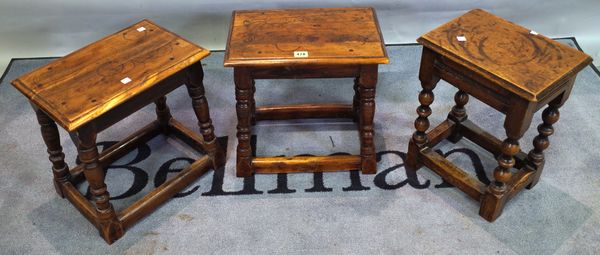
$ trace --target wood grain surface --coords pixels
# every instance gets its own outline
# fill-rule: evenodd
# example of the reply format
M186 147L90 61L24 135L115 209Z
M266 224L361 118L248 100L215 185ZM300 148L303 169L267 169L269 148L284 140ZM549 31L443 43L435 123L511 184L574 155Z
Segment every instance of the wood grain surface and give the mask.
M500 216L506 203L516 194L525 188L532 188L539 180L545 162L544 151L549 145L548 137L554 133L553 124L557 122L560 115L559 109L569 97L578 72L591 62L591 58L581 52L479 9L475 9L424 35L417 40L424 45L419 73L422 89L419 96L418 116L414 123L416 129L409 143L405 166L409 170L417 170L424 165L480 203L479 215L491 222ZM498 165L493 172L493 180L484 181L480 178L475 178L436 153L434 147L445 138L456 144L463 137L491 152L496 158ZM471 96L505 114L503 126L507 137L500 140L468 120L466 106ZM431 104L434 100L433 90L441 79L458 89L454 97L455 104L444 122L428 132L430 125L428 117L432 114ZM543 123L538 126L538 134L533 141L534 149L527 154L521 150L519 141L530 127L535 112L548 105L542 113Z
M375 13L372 8L328 8L324 9L296 9L233 11L231 25L224 65L229 66L247 66L276 65L285 66L307 64L319 64L323 65L334 64L385 64L389 62ZM303 51L309 55L305 57L295 57L294 52Z
M482 10L475 9L435 29L419 38L418 42L442 55L473 69L508 90L530 101L535 101L546 92L553 90L553 87L562 85L569 78L593 61L588 55L566 45L561 44L534 31L520 26ZM465 37L465 41L459 41L458 37Z
M149 20L144 20L37 69L14 80L12 84L68 131L72 131L149 88L153 85L207 56L210 52L162 28ZM131 81L125 84L120 81L128 77Z

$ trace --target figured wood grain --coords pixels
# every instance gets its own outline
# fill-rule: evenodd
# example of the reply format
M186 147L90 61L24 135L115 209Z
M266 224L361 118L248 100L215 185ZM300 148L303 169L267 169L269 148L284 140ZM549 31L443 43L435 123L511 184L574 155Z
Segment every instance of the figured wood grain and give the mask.
M233 12L224 65L229 66L249 66L274 65L285 66L309 64L319 64L323 65L334 64L385 64L389 62L374 9L370 8L322 8L316 9L249 10ZM308 57L304 58L294 57L294 51L308 51Z
M286 120L293 119L316 118L352 118L356 117L350 104L333 103L323 104L309 104L287 105L275 105L256 107L256 121L265 120Z
M425 149L422 153L421 158L425 164L443 178L444 180L460 189L475 200L480 200L481 195L485 194L486 186L473 177L433 150L431 149Z
M72 131L139 94L158 82L170 76L209 55L209 51L198 46L162 28L149 20L144 20L89 45L66 56L41 67L14 80L12 84L33 102L47 113L68 131ZM120 81L128 76L132 81L124 85ZM137 31L141 27L145 27L144 31Z
M557 42L540 34L531 34L531 30L515 24L482 10L475 9L421 36L417 41L427 47L448 58L469 68L500 86L530 101L536 101L552 91L554 87L561 86L566 80L589 64L592 60L589 56L575 49ZM462 42L457 39L458 36L464 36L467 40Z
M307 156L285 157L257 157L252 160L252 165L256 173L285 173L308 172L322 172L339 171L360 169L361 160L361 156L357 155L337 155L335 156Z

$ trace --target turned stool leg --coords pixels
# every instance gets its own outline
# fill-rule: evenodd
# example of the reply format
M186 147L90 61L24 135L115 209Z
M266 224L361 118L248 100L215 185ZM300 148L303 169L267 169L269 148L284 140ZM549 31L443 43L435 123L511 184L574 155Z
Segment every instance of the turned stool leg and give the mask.
M511 170L515 163L514 155L518 153L520 149L517 137L512 137L504 140L501 146L501 154L497 157L498 165L494 171L494 181L490 183L486 192L483 196L479 213L482 217L491 222L498 218L500 214L501 214L507 198L506 193L508 191L506 183L511 179L512 175Z
M109 201L109 193L106 185L104 181L105 177L105 173L99 163L97 146L96 145L96 131L91 127L81 127L77 132L79 157L83 164L85 178L88 181L96 210L96 225L100 232L100 235L110 244L121 237L124 233L122 226L116 215L112 205Z
M357 123L359 122L359 118L360 100L359 82L359 78L355 78L354 81L354 87L353 85L354 90L353 105L353 112L354 114L353 121Z
M236 162L236 175L239 177L245 177L253 175L252 162L252 151L250 142L251 134L251 122L253 94L253 81L247 69L241 68L234 68L234 77L236 100L236 109L238 121L237 128L237 138L238 140Z
M460 128L460 123L468 118L465 107L464 106L468 103L469 97L467 93L461 90L456 92L454 97L455 105L452 109L448 116L448 118L456 123L452 134L448 138L448 140L454 143L458 142L463 137Z
M168 124L172 117L170 110L166 102L167 99L166 96L161 97L155 101L157 119L161 126L162 126L163 132L169 131L168 130Z
M434 65L435 55L432 51L426 48L423 48L419 77L421 82L422 90L419 94L419 99L420 105L417 109L418 118L415 120L414 125L416 129L409 143L407 157L405 167L408 169L417 170L421 167L417 159L420 148L428 142L426 132L430 126L430 123L428 119L432 112L430 106L434 100L433 90L436 86L440 78L435 75L433 69Z
M373 174L377 172L377 167L375 147L373 139L374 137L374 127L373 123L375 110L375 89L377 81L377 65L370 66L365 66L361 67L361 72L358 78L359 96L360 103L359 110L359 128L361 144L361 169L363 174Z
M205 91L203 83L203 79L204 75L201 62L197 62L189 67L187 70L188 81L186 83L188 93L192 100L192 105L196 116L198 120L198 124L202 135L207 153L212 157L214 170L222 167L225 163L225 156L223 151L219 145L214 134L214 127L213 127L209 112L209 108L207 100L205 96Z
M56 124L45 112L34 106L34 110L39 124L41 128L41 133L47 148L47 152L49 155L49 159L52 164L53 179L55 190L60 196L64 198L64 194L62 188L62 184L70 181L70 174L68 166L64 160L65 156L62 150L62 147L60 143L60 138Z
M548 137L554 133L554 128L552 125L558 121L560 116L559 108L561 105L561 101L556 100L549 103L548 107L542 112L542 117L543 123L538 126L537 129L539 133L534 139L533 142L534 149L529 152L527 160L529 167L533 168L535 172L532 178L532 183L526 188L533 188L538 182L542 172L545 163L545 159L543 151L549 147L549 141Z
M509 103L513 106L506 114L504 125L507 137L501 144L500 153L497 157L498 166L494 171L494 180L489 185L481 200L481 205L479 213L483 218L491 222L499 217L508 198L508 194L509 188L507 184L512 179L512 174L511 170L515 165L516 162L514 156L520 152L519 140L524 134L530 126L535 109L536 103L520 100Z

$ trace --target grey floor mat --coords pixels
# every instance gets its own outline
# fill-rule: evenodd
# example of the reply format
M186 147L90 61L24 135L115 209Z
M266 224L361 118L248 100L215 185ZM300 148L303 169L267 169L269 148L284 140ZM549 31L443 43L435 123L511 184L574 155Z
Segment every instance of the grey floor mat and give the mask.
M262 175L244 179L235 177L235 106L232 70L222 68L223 52L215 52L204 61L206 90L217 135L227 144L227 167L218 173L210 172L128 231L124 237L111 246L106 245L92 225L73 207L55 194L51 181L50 167L34 114L25 98L8 83L21 74L51 60L47 59L14 59L0 86L0 237L0 254L153 254L467 254L594 254L600 250L600 161L597 150L600 138L597 127L600 123L600 77L590 66L580 73L570 99L561 110L561 117L547 153L547 163L540 183L532 190L525 191L513 199L496 222L488 223L478 216L478 204L454 188L446 187L441 179L428 169L423 169L414 174L407 173L403 166L407 143L412 132L420 86L417 77L421 47L416 45L388 46L391 64L380 67L375 121L376 143L379 159L377 175L362 175L357 172L314 174ZM163 179L186 166L197 155L180 143L169 138L158 137L111 165L106 180L116 208L123 208L161 183ZM358 149L357 133L352 123L338 120L262 122L255 128L257 155L278 155L356 153ZM315 102L350 102L353 92L351 79L257 81L257 104ZM462 141L457 144L444 143L437 147L454 162L473 173L484 171L489 179L496 162L492 156L468 141ZM118 140L155 118L153 107L147 107L102 133L97 138L105 145ZM472 98L467 107L470 118L495 135L503 138L502 115ZM168 102L175 117L191 128L196 123L190 101L183 87L168 95ZM433 105L432 126L442 121L453 104L454 87L441 81L435 90L436 99ZM523 149L529 151L541 111L534 117L534 123L521 142ZM65 132L61 131L63 145L71 167L74 163L75 150ZM574 40L562 39L558 40L575 47Z

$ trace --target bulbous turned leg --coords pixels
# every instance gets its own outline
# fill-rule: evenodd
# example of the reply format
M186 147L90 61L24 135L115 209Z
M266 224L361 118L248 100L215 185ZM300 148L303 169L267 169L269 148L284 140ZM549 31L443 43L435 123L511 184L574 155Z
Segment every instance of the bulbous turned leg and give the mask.
M361 73L359 78L358 76L359 98L360 103L359 110L359 129L361 144L361 170L363 174L375 174L377 171L377 167L376 154L374 142L374 123L373 123L375 111L375 89L377 81L377 65L372 66L365 66L361 67Z
M455 127L452 134L446 139L454 143L458 142L464 136L462 136L460 123L468 118L465 107L464 107L468 102L469 96L465 91L459 90L454 97L455 105L452 109L447 118L457 123Z
M64 160L65 156L62 150L62 147L60 143L60 136L56 124L47 114L37 107L33 106L39 125L40 125L42 137L46 145L49 156L49 159L52 164L53 180L55 189L58 195L64 198L64 194L62 188L62 184L70 181L70 174L68 166Z
M533 140L533 144L534 148L528 153L527 163L528 167L532 168L535 172L532 178L532 182L528 185L527 189L533 188L537 184L539 180L545 163L544 150L548 148L550 143L548 137L554 133L554 129L553 124L557 122L560 116L559 107L558 103L550 103L548 107L542 112L542 116L543 124L538 125L537 129L539 133Z
M210 155L213 161L213 165L214 169L218 169L224 166L225 162L225 156L224 152L220 147L214 134L214 128L210 116L208 103L205 94L203 79L204 75L201 62L197 62L186 69L187 79L186 85L188 93L192 100L192 106L197 117L201 135L203 136L204 144L208 154Z
M96 210L96 225L105 241L110 244L121 237L124 233L122 225L118 219L112 205L109 201L109 193L105 181L105 174L99 163L97 146L96 145L96 133L93 127L81 127L77 132L79 157L83 164L84 174L89 184L93 200Z
M236 110L238 122L237 127L237 137L238 141L236 159L236 175L239 177L245 177L250 176L254 173L252 166L252 151L250 142L251 134L251 126L253 93L252 84L253 82L247 69L241 68L234 68L234 76L236 100Z
M157 119L160 124L164 133L168 131L168 124L172 117L170 110L166 102L167 99L166 96L162 96L164 97L161 97L155 101L156 109Z
M416 130L413 134L412 139L416 145L422 146L426 144L428 140L426 133L430 126L430 123L428 119L432 112L430 106L433 102L434 96L432 89L424 88L419 94L419 101L421 105L416 110L418 116L414 123Z
M506 193L508 190L507 184L510 180L512 176L511 170L515 164L514 156L520 151L518 140L518 138L506 138L502 144L501 153L497 158L498 165L494 171L494 181L490 183L486 192L483 196L480 209L480 215L487 220L491 222L498 218L502 211L507 199Z
M418 116L414 123L416 130L413 134L409 142L405 168L415 171L419 169L421 165L418 160L418 156L421 148L427 144L428 140L426 133L430 126L430 123L428 119L432 112L430 106L434 100L433 90L440 79L434 72L434 63L437 54L427 48L423 48L419 73L419 81L420 79L422 89L418 96L420 104L416 111Z
M416 130L413 134L409 144L406 162L405 167L415 171L419 169L421 165L418 161L418 155L421 147L425 146L428 141L427 137L426 132L430 126L430 123L428 119L432 112L430 106L433 103L434 97L432 90L435 85L431 86L427 84L423 84L423 90L419 94L419 101L421 104L416 111L418 116L414 123Z

